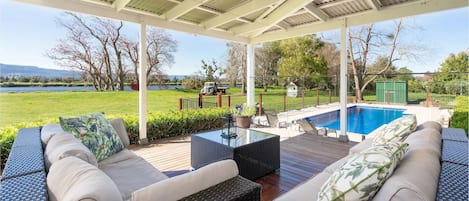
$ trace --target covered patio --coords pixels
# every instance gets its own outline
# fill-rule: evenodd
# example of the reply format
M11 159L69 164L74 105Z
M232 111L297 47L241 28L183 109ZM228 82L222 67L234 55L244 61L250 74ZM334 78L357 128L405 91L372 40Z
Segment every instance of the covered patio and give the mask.
M255 48L258 44L326 31L339 29L341 34L340 53L340 133L338 139L330 137L302 134L285 138L280 143L281 162L280 171L255 180L262 185L262 200L272 200L289 191L299 184L321 173L325 168L349 154L349 149L357 143L349 141L347 134L347 67L346 38L348 28L365 24L468 6L469 2L465 0L321 0L314 1L308 0L71 0L67 1L57 0L17 0L17 1L103 17L132 22L140 24L140 72L146 72L146 37L146 26L151 26L247 44L247 91L246 102L250 105L255 105ZM147 137L147 94L145 73L139 73L139 141L141 145L131 145L130 149L167 175L173 177L188 172L190 168L190 137L186 136L166 139L149 144ZM441 140L440 133L435 133Z
M251 105L255 104L254 84L255 76L255 63L254 54L256 45L265 42L279 40L321 32L340 29L341 34L340 51L340 134L339 141L349 141L347 134L347 117L346 113L347 97L347 77L346 34L349 27L356 26L410 16L459 8L468 6L468 0L453 0L449 1L441 0L320 0L316 1L304 0L248 0L244 1L230 0L91 0L71 0L67 1L55 0L17 0L17 1L70 11L131 22L140 24L140 47L146 47L146 27L151 26L194 34L247 44L247 91L246 102ZM139 84L140 88L139 101L140 126L139 131L140 144L148 144L146 122L147 122L146 77L144 73L140 73ZM140 72L146 72L146 58L146 52L140 48Z

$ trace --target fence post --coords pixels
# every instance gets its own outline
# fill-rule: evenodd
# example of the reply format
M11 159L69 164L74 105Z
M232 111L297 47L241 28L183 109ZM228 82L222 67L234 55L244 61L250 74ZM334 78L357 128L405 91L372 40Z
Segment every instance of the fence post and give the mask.
M426 99L425 106L428 107L429 107L430 98L429 97L429 90L427 86L426 89Z
M229 96L227 96L227 106L230 107L231 107L231 97Z
M203 108L203 95L201 94L199 94L199 108Z
M283 101L283 112L286 112L286 94L284 94Z
M179 98L179 111L183 110L182 109L182 98Z
M222 97L221 93L217 93L217 105L220 109L222 106Z
M331 102L331 89L328 89L329 101L329 105Z
M302 92L302 108L306 107L305 106L304 101L305 103L305 94L303 90Z
M319 93L319 89L317 89L317 97L316 106L320 104Z
M262 106L263 108L262 104L263 106L262 101L263 103L262 97L262 93L260 93L259 96L259 106L258 113L260 117L262 114Z

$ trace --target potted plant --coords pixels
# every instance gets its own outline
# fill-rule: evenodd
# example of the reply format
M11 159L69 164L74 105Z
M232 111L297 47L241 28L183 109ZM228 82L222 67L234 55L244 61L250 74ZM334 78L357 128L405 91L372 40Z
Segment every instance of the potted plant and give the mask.
M233 107L231 112L236 118L236 124L238 127L245 128L249 128L251 123L251 119L254 114L255 116L256 111L256 107L254 106L250 106L245 103L241 106L242 105L237 105L234 109Z

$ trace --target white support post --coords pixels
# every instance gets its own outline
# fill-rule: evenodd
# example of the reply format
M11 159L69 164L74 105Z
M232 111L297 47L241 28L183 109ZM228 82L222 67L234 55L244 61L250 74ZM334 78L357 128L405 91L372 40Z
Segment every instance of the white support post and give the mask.
M251 105L251 106L255 105L255 100L254 96L255 96L254 92L255 86L254 87L255 71L255 62L254 45L252 44L247 44L247 76L247 99L246 101L247 105Z
M348 19L344 18L343 23L340 30L341 32L341 36L340 59L340 130L339 141L344 142L348 142L349 140L347 133L347 88L348 90L347 81L347 30L348 32L347 24L347 20Z
M139 56L140 54L139 61L139 144L148 144L147 133L147 76L146 78L147 65L146 42L147 44L146 37L146 23L141 23L140 28L140 37Z

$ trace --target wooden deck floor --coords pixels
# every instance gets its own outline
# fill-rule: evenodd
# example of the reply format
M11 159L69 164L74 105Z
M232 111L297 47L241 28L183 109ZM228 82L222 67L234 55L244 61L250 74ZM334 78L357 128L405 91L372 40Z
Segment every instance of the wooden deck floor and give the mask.
M332 138L303 134L281 141L281 164L280 171L265 176L255 181L262 185L262 200L272 200L296 186L319 173L330 164L347 155L349 148L356 144L355 142L344 143L338 142L337 138ZM170 177L185 173L190 170L190 136L161 140L151 144L142 146L136 145L132 145L130 149L145 159L158 169Z

